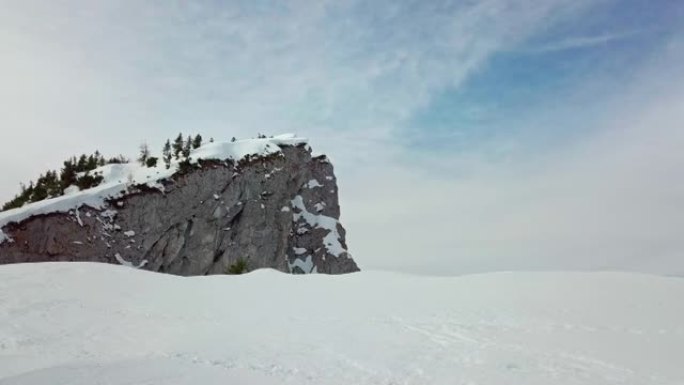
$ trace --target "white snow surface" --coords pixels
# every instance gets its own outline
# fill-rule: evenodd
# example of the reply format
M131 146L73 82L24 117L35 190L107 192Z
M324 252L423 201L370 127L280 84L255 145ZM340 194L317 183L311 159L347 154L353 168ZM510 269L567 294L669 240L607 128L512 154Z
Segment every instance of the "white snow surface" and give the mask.
M293 146L307 143L307 139L297 137L293 134L285 134L271 138L257 139L239 140L235 142L220 142L210 143L192 151L190 158L195 161L198 159L230 159L236 161L250 155L256 155L265 156L280 152L282 145L288 145Z
M64 195L68 195L77 194L80 190L77 186L73 185L70 186L64 189Z
M0 266L0 385L113 385L136 384L159 385L236 384L341 384L574 385L605 384L672 385L684 383L684 279L618 273L505 273L443 278L367 272L341 276L312 275L292 276L265 269L241 276L177 277L112 265L89 263L45 263Z
M178 170L179 162L174 159L167 170L160 157L159 167L149 168L134 162L123 164L111 164L100 167L89 173L101 175L105 178L99 186L81 191L70 188L67 195L32 203L16 209L0 212L0 244L11 239L1 231L3 227L13 222L17 223L33 216L59 212L64 213L86 206L96 209L104 209L106 199L118 198L127 194L129 187L146 183L150 187L164 189L158 181L170 177ZM191 163L196 163L198 159L216 159L237 161L247 156L260 155L264 156L282 151L280 145L296 145L308 143L308 139L300 138L293 134L285 134L271 138L239 140L234 142L214 143L208 143L197 149L192 150L190 157Z

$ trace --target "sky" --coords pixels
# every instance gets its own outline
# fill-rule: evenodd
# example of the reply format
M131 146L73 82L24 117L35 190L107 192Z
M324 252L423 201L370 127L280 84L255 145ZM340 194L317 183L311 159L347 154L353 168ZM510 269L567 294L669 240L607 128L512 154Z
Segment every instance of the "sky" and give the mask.
M310 139L313 149L332 158L340 186L340 201L350 249L362 269L447 275L509 270L625 270L684 276L684 27L684 2L677 0L640 0L296 1L150 1L0 0L0 132L6 145L0 153L0 201L12 198L21 183L59 166L66 157L97 149L106 155L135 154L140 143L160 144L180 131L224 140L293 132Z

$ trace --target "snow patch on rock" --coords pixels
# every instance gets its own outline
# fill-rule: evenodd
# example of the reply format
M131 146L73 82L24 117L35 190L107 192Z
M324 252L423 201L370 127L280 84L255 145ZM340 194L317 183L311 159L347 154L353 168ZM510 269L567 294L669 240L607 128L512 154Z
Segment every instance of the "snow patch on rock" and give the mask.
M304 260L297 258L292 262L288 262L288 265L290 272L294 272L297 267L306 274L313 274L317 273L317 267L314 265L312 256L308 255Z
M74 211L74 215L77 220L78 223L80 227L83 227L84 225L80 217L80 213L77 207L76 209L75 207Z
M318 212L319 212L323 211L326 206L327 205L323 202L319 202L314 205L314 209Z
M321 228L329 231L323 240L325 246L328 252L336 257L338 257L348 251L341 245L340 238L341 238L338 229L338 220L332 217L320 214L314 214L308 211L304 203L302 196L298 194L291 202L293 207L301 211L293 213L293 220L296 222L303 218L312 228Z
M0 230L0 244L4 243L5 242L9 242L9 243L13 242L13 239L8 236Z
M323 185L318 182L319 181L315 179L311 179L305 186L310 189L317 187L323 187Z
M134 268L139 269L143 267L147 264L147 260L144 260L138 265L137 266L130 262L125 260L118 252L114 256L115 258L121 265Z
M190 157L190 163L196 163L198 159L216 159L237 161L248 156L265 156L281 152L281 146L287 145L294 146L307 143L308 139L300 138L293 134L286 134L268 138L240 140L233 142L210 143L192 151Z

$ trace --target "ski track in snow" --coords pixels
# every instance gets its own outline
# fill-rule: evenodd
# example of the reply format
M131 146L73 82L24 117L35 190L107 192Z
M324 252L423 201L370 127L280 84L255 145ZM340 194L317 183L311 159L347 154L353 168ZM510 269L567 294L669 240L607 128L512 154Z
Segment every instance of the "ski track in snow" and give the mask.
M0 266L0 385L39 384L230 384L456 384L467 385L514 384L640 384L683 385L684 329L684 279L631 274L609 273L501 273L448 278L422 277L369 271L345 276L291 276L264 269L244 276L179 277L157 274L114 265L79 263L49 263Z

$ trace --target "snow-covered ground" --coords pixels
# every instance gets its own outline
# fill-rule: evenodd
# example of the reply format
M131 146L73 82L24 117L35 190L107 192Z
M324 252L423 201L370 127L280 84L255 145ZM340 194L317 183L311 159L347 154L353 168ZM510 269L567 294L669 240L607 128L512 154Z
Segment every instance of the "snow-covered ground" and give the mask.
M503 273L447 278L437 278L370 272L341 276L289 276L264 269L244 276L221 276L182 278L105 264L52 263L0 266L0 384L164 384L523 384L527 385L574 384L684 384L684 279L617 273Z

